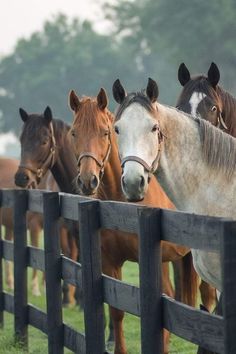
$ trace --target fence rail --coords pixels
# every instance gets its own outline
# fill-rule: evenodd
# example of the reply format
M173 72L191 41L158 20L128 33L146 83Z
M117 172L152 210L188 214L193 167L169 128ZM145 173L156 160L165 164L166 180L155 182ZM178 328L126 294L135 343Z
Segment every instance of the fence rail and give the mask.
M48 353L62 354L64 346L77 353L98 354L105 353L104 322L102 307L104 302L112 306L140 317L141 329L141 346L142 354L162 353L162 333L163 327L183 338L217 353L236 354L236 242L236 222L221 218L208 217L146 207L125 203L93 200L89 198L48 191L2 190L0 195L1 207L9 207L14 209L14 229L15 239L13 243L0 239L0 323L3 324L3 316L4 310L15 315L15 338L27 347L28 340L28 325L34 326L48 335ZM212 315L180 303L161 293L161 260L160 245L161 239L190 247L220 252L222 257L223 281L223 316ZM140 288L114 279L102 274L101 265L100 237L98 231L103 228L139 233L139 250ZM61 285L62 279L73 285L83 287L85 302L85 334L77 332L72 328L64 324L62 316ZM77 263L60 254L58 226L60 217L80 222L80 248L82 264ZM46 272L46 291L47 309L46 313L29 304L27 297L27 267L32 267ZM45 251L26 245L26 214L27 210L44 213L44 235ZM3 291L2 266L2 259L15 261L15 281L14 296Z

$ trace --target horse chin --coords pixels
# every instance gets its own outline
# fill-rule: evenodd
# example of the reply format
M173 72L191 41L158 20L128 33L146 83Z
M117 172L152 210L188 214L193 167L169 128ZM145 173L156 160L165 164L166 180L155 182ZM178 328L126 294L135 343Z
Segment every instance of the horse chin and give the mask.
M129 202L136 203L140 202L144 200L144 197L141 197L137 198L127 198L128 203Z

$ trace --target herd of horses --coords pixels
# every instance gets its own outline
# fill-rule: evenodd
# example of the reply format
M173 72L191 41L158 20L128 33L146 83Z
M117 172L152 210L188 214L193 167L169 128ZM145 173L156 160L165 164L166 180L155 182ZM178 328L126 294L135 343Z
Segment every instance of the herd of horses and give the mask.
M178 78L183 88L175 108L163 105L158 102L158 87L156 82L150 78L145 91L127 93L118 79L113 83L113 96L118 105L114 114L109 111L107 94L102 87L96 97L79 96L72 90L69 94L69 105L73 113L73 117L71 125L54 118L51 110L48 106L42 114L28 114L23 108L19 110L23 125L20 141L21 145L21 161L6 159L0 160L1 176L1 187L12 188L17 187L57 190L68 193L88 195L102 200L129 201L155 207L176 209L206 215L234 217L234 202L236 154L236 140L229 135L236 136L236 100L219 86L220 73L218 67L212 62L207 75L191 76L184 63L179 66ZM182 279L181 300L194 307L196 303L196 295L199 282L198 274L201 279L200 291L202 303L210 312L215 303L215 290L221 291L221 276L219 254L193 250L167 242L162 241L162 282L163 292L174 298L175 293L169 277L169 262L178 262ZM101 230L102 269L104 273L117 279L122 278L122 266L126 260L138 262L138 235L117 231ZM76 261L79 256L79 224L62 220L60 226L62 252ZM127 354L123 328L124 312L110 307L110 316L114 325L115 354ZM28 217L28 227L34 245L38 246L38 237L42 227L42 215L31 213ZM2 221L6 228L6 235L8 239L12 238L12 217L9 209L3 209ZM164 353L168 354L169 333L164 330ZM34 293L39 294L36 272L33 276ZM74 302L74 288L70 286L69 301ZM13 287L12 276L8 276L8 286ZM209 353L200 348L198 353Z

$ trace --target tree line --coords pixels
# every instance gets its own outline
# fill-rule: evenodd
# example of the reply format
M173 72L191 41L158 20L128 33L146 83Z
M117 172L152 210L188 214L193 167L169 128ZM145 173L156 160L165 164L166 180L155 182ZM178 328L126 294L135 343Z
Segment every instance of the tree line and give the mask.
M233 94L236 94L236 70L235 66L236 50L235 42L236 34L236 2L232 0L194 0L190 1L184 0L126 0L120 1L104 4L104 13L114 26L114 32L106 34L100 34L95 32L90 22L77 19L68 19L65 15L60 14L44 24L42 31L33 33L29 39L20 39L17 43L13 52L0 60L0 122L2 131L14 130L18 134L21 124L17 109L22 106L29 112L42 112L48 104L52 107L54 116L71 122L71 114L67 105L67 98L69 90L73 88L79 94L96 95L102 85L107 90L110 97L110 109L114 110L114 103L111 97L111 87L115 79L119 77L125 87L129 90L145 88L148 76L157 80L160 88L160 100L171 105L175 104L180 87L177 81L177 72L179 64L184 61L192 73L206 73L212 61L216 62L221 71L221 84Z

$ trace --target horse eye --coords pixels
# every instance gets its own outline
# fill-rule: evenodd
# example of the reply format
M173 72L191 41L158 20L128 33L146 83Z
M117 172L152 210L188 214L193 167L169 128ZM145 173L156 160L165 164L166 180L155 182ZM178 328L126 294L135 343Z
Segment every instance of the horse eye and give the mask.
M104 136L108 136L109 134L109 130L106 130L104 134Z
M46 145L48 143L49 139L46 139L42 141L42 145Z
M217 107L216 106L212 106L211 110L212 112L216 112L217 111Z
M159 128L158 124L155 124L152 129L152 132L156 132Z
M119 129L116 125L114 128L116 134L119 134Z
M76 135L74 130L73 131L72 129L71 134L74 138L75 136Z

